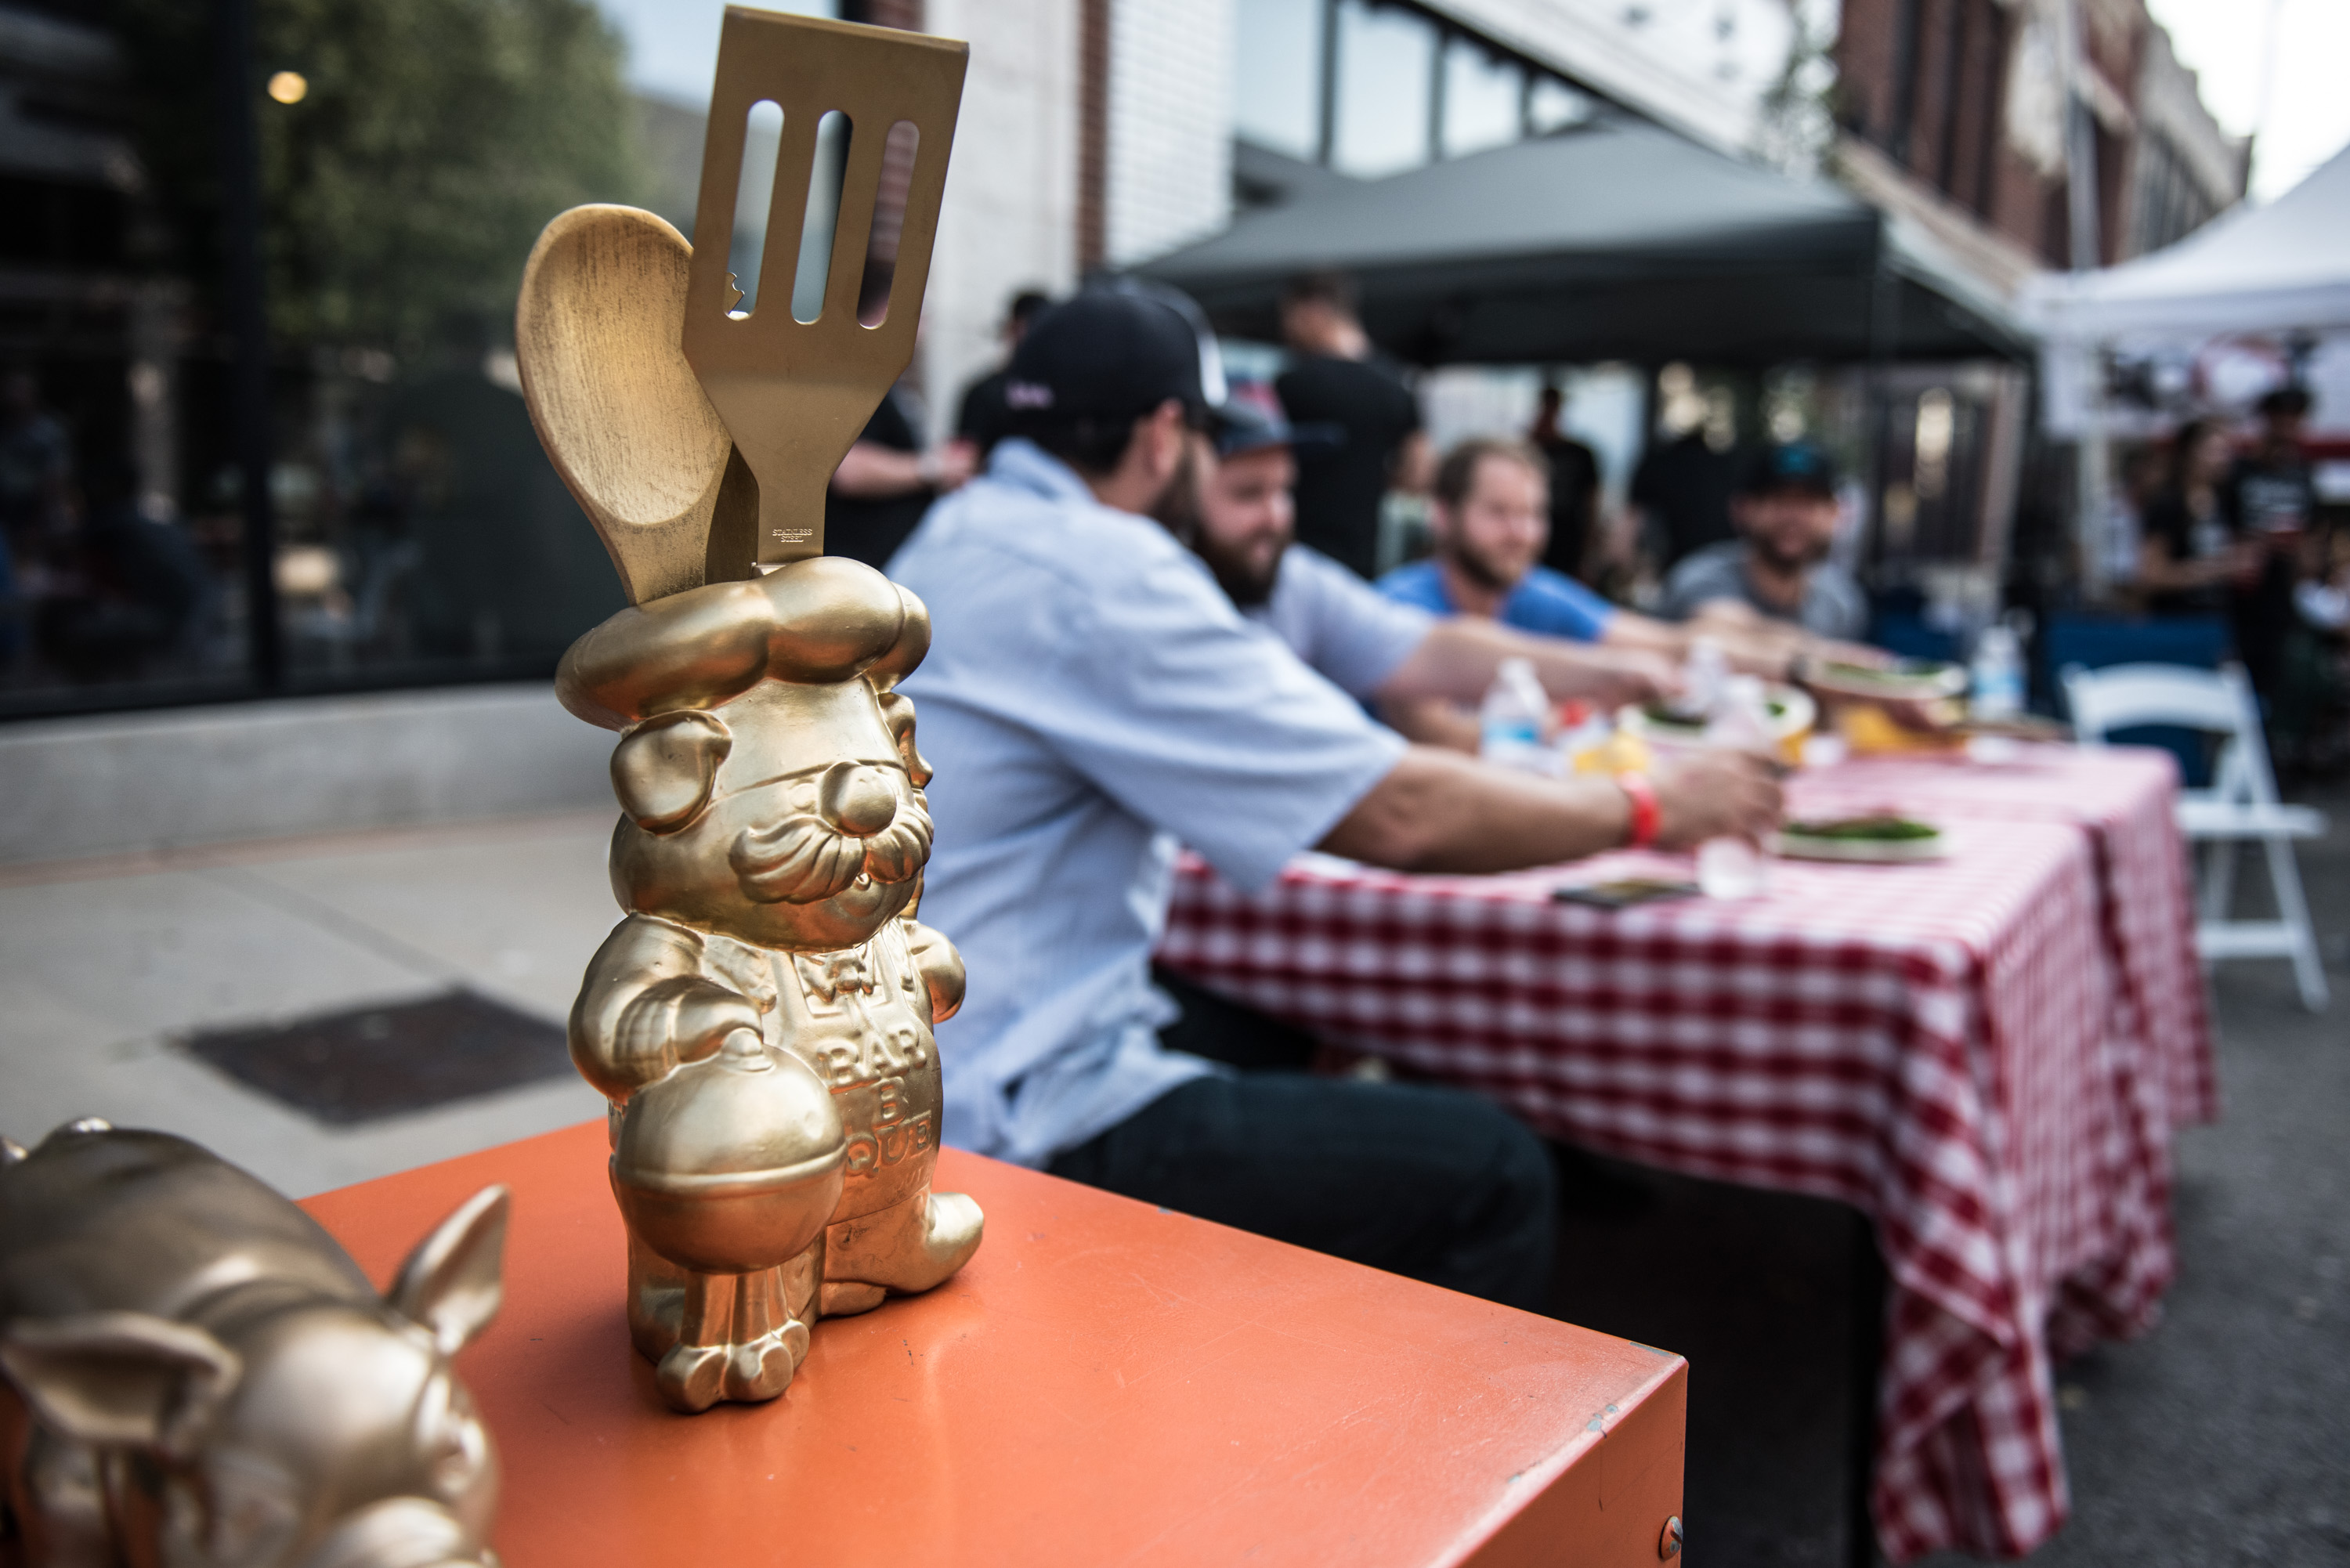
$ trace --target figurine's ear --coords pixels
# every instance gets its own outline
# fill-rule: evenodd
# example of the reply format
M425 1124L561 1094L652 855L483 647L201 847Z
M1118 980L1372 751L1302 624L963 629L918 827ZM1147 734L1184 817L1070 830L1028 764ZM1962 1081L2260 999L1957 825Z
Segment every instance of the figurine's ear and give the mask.
M494 1184L476 1194L442 1223L407 1259L385 1300L391 1309L428 1330L442 1355L452 1355L473 1340L494 1319L503 1301L503 1253L509 1212L508 1189Z
M88 1444L143 1448L180 1459L191 1454L241 1376L241 1358L204 1331L138 1312L97 1312L57 1320L18 1319L0 1333L0 1367L44 1423L66 1437Z
M915 741L915 714L913 703L900 692L890 691L881 695L879 701L882 716L916 788L925 787L933 776L932 771L917 750Z
M878 693L890 693L898 682L920 665L931 646L931 629L927 608L920 598L901 586L891 583L899 601L902 618L898 637L888 650L865 671Z
M681 829L700 814L708 801L718 768L732 748L731 732L722 720L703 711L686 710L658 715L634 727L619 742L611 758L610 772L615 792L624 811L645 831L659 834Z

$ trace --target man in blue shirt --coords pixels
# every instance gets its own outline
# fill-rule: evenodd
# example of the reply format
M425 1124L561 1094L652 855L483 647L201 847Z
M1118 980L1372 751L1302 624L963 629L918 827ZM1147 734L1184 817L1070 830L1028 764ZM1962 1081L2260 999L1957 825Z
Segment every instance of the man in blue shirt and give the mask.
M1232 604L1202 561L1149 514L1214 454L1201 441L1222 381L1184 315L1159 300L1097 290L1040 315L1015 354L1006 396L1021 433L1000 444L984 476L937 504L890 567L930 607L932 652L903 689L916 703L936 831L921 914L960 946L971 978L962 1011L940 1031L948 1142L1496 1300L1540 1304L1553 1226L1550 1169L1540 1142L1489 1102L1463 1091L1242 1071L1161 1044L1177 1011L1148 979L1180 842L1243 888L1262 886L1307 847L1392 867L1470 873L1553 863L1623 843L1649 818L1639 784L1538 779L1408 744ZM1657 842L1764 832L1777 816L1778 789L1757 759L1713 756L1653 781Z
M1530 443L1480 437L1458 444L1440 462L1432 488L1431 518L1435 555L1396 569L1379 578L1378 590L1398 601L1441 615L1487 618L1523 631L1679 661L1699 634L1721 643L1733 668L1783 680L1803 657L1877 662L1873 651L1833 644L1728 600L1709 601L1679 625L1616 606L1575 579L1541 564L1549 531L1546 461ZM1417 741L1471 751L1477 746L1477 723L1459 702L1420 698L1384 701L1379 711L1399 731Z
M1616 639L1660 651L1679 652L1679 639L1653 631L1644 617L1632 615L1624 628L1613 627L1622 611L1585 585L1541 563L1549 533L1546 461L1531 444L1482 438L1461 442L1440 464L1432 490L1431 520L1435 555L1396 568L1380 578L1378 587L1390 597L1442 615L1465 614L1483 617L1527 631L1588 643Z

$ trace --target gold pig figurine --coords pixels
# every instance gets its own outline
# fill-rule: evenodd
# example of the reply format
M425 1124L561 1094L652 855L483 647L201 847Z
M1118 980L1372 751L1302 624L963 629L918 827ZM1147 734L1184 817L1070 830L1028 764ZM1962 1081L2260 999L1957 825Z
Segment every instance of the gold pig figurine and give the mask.
M494 1186L472 1198L418 1247L382 1297L323 1228L255 1178L182 1138L89 1120L61 1127L30 1153L0 1140L0 1563L57 1568L494 1568L487 1544L499 1482L494 1451L449 1357L486 1325L500 1305L507 1194Z
M574 1062L611 1103L611 1182L629 1231L628 1322L665 1400L681 1412L775 1397L790 1384L817 1316L868 1311L890 1293L923 1292L952 1275L979 1246L983 1216L969 1197L931 1192L942 1097L932 1028L961 1002L963 970L950 943L912 919L931 837L911 702L894 689L928 649L929 620L920 602L869 567L838 557L812 557L755 577L686 589L623 610L575 643L558 671L557 694L573 713L621 732L610 772L623 811L610 844L610 883L627 916L593 958L569 1021Z

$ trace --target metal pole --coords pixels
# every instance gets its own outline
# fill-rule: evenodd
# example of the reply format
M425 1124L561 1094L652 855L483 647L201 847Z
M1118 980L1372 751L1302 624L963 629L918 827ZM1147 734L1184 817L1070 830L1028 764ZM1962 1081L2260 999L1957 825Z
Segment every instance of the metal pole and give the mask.
M276 525L270 483L272 451L268 348L261 230L262 213L252 70L254 29L251 0L217 0L215 10L217 139L222 200L224 294L232 348L230 410L242 510L248 660L252 680L262 691L276 691L284 683L283 651L275 578Z
M1866 315L1867 339L1866 483L1868 510L1862 523L1861 560L1871 568L1880 562L1885 541L1884 521L1887 459L1891 430L1891 371L1898 333L1898 282L1885 256L1889 219L1879 213L1870 278Z
M2076 275L2095 270L2101 264L2095 123L2084 86L2086 73L2077 0L2060 0L2056 7L2060 64L2064 92L2070 270ZM2081 378L2083 428L2075 448L2075 536L2085 598L2102 601L2107 590L2105 534L2111 505L2108 472L2110 452L2105 419L2102 353L2094 340L2067 343L2064 351L2077 355L2076 372Z

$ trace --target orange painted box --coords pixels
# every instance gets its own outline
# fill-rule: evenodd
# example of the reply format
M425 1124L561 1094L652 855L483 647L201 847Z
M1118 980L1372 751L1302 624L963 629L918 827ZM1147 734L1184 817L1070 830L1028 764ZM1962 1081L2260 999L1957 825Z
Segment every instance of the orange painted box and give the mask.
M317 1197L305 1203L374 1277L387 1278L416 1235L482 1185L502 1180L515 1194L503 1314L459 1364L499 1443L505 1477L495 1544L508 1568L662 1568L684 1564L1167 1565L1632 1565L1659 1563L1680 1506L1687 1366L1679 1357L958 1151L943 1151L938 1186L972 1193L987 1213L986 1241L962 1274L932 1293L816 1325L810 1355L783 1399L682 1417L663 1407L623 1323L624 1232L606 1180L600 1121Z

